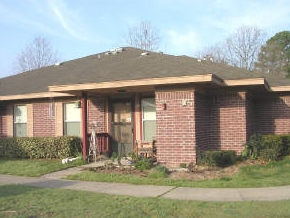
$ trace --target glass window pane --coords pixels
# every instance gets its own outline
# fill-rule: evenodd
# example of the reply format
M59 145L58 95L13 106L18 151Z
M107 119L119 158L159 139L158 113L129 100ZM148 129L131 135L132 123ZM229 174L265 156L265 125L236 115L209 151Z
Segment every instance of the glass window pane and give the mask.
M65 130L65 135L74 136L80 136L80 122L66 122L64 126Z
M152 141L153 139L156 135L156 122L155 120L145 121L143 123L143 139L147 141Z
M142 103L143 119L146 120L156 120L156 108L155 99L153 98L149 98L147 99L142 99Z
M128 103L115 103L113 104L114 118L114 122L125 122L130 123L131 121L131 103L127 102Z
M18 105L14 107L14 123L26 123L27 121L27 107L24 105Z
M65 135L76 136L80 136L80 127L81 113L81 109L77 107L76 103L72 102L74 103L66 103L64 106L64 133Z
M65 105L65 121L80 121L80 108L77 107L75 103L68 103L66 104Z
M27 124L25 123L18 123L14 124L14 133L15 137L26 137L27 135Z
M146 99L142 99L142 109L143 127L143 140L148 141L150 141L155 137L156 133L156 107L155 98L148 98Z

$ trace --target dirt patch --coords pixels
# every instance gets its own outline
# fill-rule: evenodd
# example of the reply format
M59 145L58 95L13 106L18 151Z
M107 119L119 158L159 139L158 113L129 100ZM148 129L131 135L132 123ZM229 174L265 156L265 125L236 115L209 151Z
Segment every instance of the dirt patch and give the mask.
M210 167L198 166L197 169L196 169L192 171L180 170L174 171L169 174L169 178L176 179L183 179L192 181L199 180L208 180L216 178L226 177L230 177L237 173L239 168L237 167L239 166L233 166L224 168Z
M170 170L169 178L179 180L181 179L193 181L200 180L208 180L218 178L227 177L231 177L236 174L241 166L245 166L257 164L263 164L259 162L251 160L246 160L248 161L241 162L235 165L227 167L221 168L217 167L199 166L195 166L190 172L187 168L182 168ZM133 175L143 177L147 177L149 172L150 171L141 171L137 169L133 166L120 166L113 164L108 165L89 169L94 172L100 172L113 174L126 175Z
M109 165L105 165L107 166L102 166L94 168L91 168L90 171L97 172L108 173L112 174L125 175L136 175L142 177L147 177L148 173L149 172L143 171L141 171L137 169L133 166L125 166Z

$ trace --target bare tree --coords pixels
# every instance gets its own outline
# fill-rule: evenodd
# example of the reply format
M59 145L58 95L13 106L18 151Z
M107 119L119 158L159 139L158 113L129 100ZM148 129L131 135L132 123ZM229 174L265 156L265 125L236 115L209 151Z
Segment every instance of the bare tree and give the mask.
M154 51L158 50L160 37L159 36L158 30L152 26L150 21L141 21L139 24L128 29L128 32L125 40L126 40L128 44L134 47L150 51Z
M239 28L236 32L231 35L223 42L213 46L207 48L201 53L205 56L210 56L213 60L213 61L243 68L250 70L254 69L255 65L255 61L257 60L260 49L263 44L265 40L265 34L259 29L255 27L244 26Z
M201 51L197 53L197 57L200 59L209 60L213 62L227 64L227 60L226 62L223 51L223 48L218 44L211 46L205 48Z
M240 28L232 35L227 38L224 44L224 50L225 58L230 65L236 66L250 70L254 69L255 63L258 57L259 51L265 40L265 36L259 28L245 26Z
M24 72L39 68L50 65L54 64L59 61L59 58L56 51L54 51L52 46L49 40L43 37L39 36L34 38L32 42L28 44L22 52L18 55L16 59L15 68L17 72Z

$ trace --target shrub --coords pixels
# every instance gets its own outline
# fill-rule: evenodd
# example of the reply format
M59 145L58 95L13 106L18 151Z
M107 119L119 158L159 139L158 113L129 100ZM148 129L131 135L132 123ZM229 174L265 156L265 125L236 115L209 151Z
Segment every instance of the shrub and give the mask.
M44 158L48 159L55 158L62 158L66 157L75 156L81 152L81 142L80 138L76 137L62 136L64 137L30 137L8 138L0 138L0 156L14 158Z
M148 178L152 178L156 179L161 178L166 178L168 176L169 172L169 170L164 166L159 165L151 169L148 175Z
M222 151L200 151L197 158L197 163L203 165L216 166L223 167L235 164L236 160L236 152L234 151L226 151L220 150Z
M139 160L135 163L134 167L135 165L135 168L141 171L148 170L152 168L153 166L153 161L150 159L143 158Z
M268 148L266 149L262 149L260 152L260 159L266 161L276 161L278 159L279 155L279 153L277 149L272 148Z
M286 134L282 136L283 140L282 138L283 142L283 151L282 151L285 156L290 155L290 134Z
M256 134L251 135L249 140L246 144L246 146L243 152L242 153L242 157L249 157L253 159L254 159L258 158L260 154L261 146L262 135L256 133Z
M180 163L180 167L182 168L186 168L186 166L187 168L186 163Z
M275 161L282 157L283 157L290 154L290 135L263 135L255 134L251 136L249 140L246 144L246 146L242 154L243 157L249 157L254 159L259 158L265 161Z
M281 135L265 135L262 137L261 144L260 159L267 161L274 161L278 159L279 157L284 156L283 151L285 150L283 144L283 139Z

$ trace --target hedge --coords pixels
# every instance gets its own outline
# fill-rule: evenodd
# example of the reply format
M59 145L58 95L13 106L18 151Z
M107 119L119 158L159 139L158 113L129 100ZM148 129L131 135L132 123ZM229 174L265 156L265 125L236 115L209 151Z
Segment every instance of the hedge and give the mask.
M198 151L197 159L197 163L201 165L205 165L223 167L232 165L236 163L236 153L235 151L225 150L219 150L217 151Z
M289 134L279 135L263 135L256 134L252 135L247 143L242 155L245 157L250 157L255 159L258 158L265 161L273 161L277 160L282 157L289 155L290 155L290 136Z
M0 138L0 157L21 158L37 158L37 159L41 158L45 159L58 158L62 158L75 156L81 152L81 142L80 138L76 137L66 136L59 137L30 137L8 138Z

